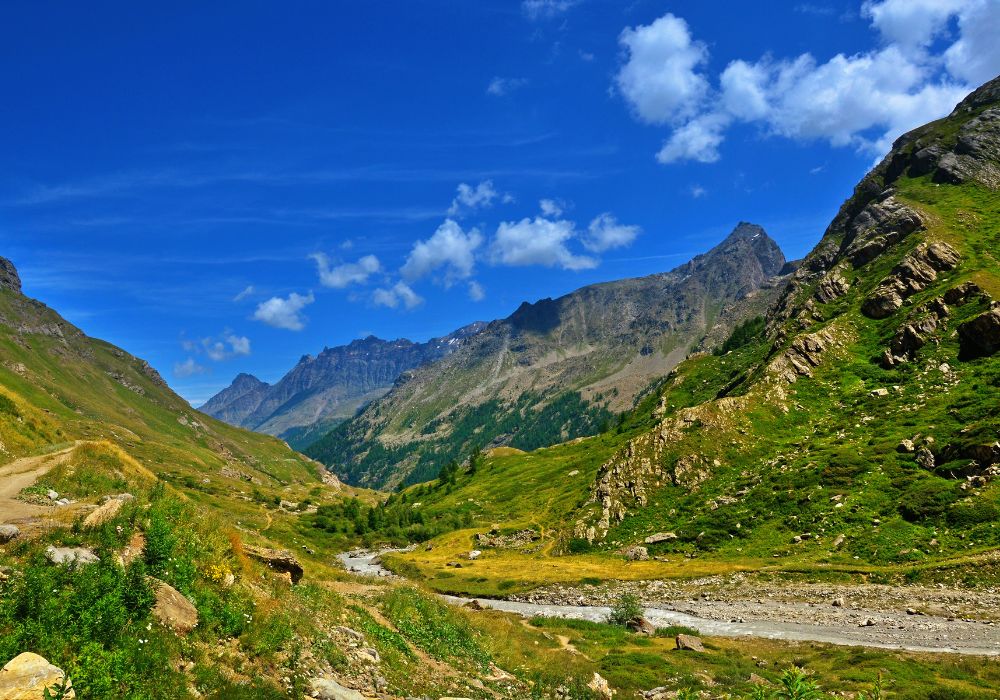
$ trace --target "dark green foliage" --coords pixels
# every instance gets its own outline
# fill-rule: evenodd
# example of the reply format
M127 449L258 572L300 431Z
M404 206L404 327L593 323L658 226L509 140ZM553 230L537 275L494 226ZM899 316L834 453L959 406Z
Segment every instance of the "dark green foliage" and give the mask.
M724 355L729 352L746 346L763 339L766 325L765 319L761 315L747 320L735 327L726 341L714 351L716 355Z
M455 615L444 602L410 588L397 588L386 595L383 605L384 614L406 638L435 658L442 660L459 657L469 659L485 667L491 658L476 640L474 630L460 617Z
M608 619L608 623L614 625L623 626L627 625L630 621L643 616L644 610L639 599L636 595L629 593L622 593L615 601L609 614Z

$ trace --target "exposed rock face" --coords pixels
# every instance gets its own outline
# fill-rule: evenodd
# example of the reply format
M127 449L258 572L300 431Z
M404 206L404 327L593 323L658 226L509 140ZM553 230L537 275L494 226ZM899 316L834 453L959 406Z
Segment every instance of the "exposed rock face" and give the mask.
M947 244L940 241L922 245L905 257L893 271L862 304L862 312L872 318L879 319L888 317L902 307L904 300L936 281L938 272L954 269L960 260L959 253Z
M919 213L913 209L901 203L892 195L882 200L873 202L867 205L850 224L848 235L850 242L843 254L855 268L862 267L873 260L914 231L924 228L924 223Z
M177 590L160 580L151 577L150 581L153 587L156 599L152 612L154 616L165 626L177 633L184 635L188 634L197 627L199 620L197 610L193 604Z
M0 256L0 289L5 289L19 294L22 292L21 281L17 271L12 262L6 258Z
M781 291L786 261L778 246L759 225L740 223L720 245L667 273L588 286L559 298L525 303L507 318L493 322L446 358L403 375L391 392L306 452L337 469L348 483L376 486L399 484L417 467L422 454L443 455L446 450L467 455L470 445L453 445L453 426L488 402L497 401L473 428L486 448L517 442L517 428L531 417L517 403L530 395L532 408L543 407L570 393L614 411L628 410L635 396L685 358L687 350L709 334L725 338L746 313L761 314ZM554 423L546 445L576 437L564 429L564 419ZM389 448L404 447L412 452L402 456L369 449L375 440ZM723 309L720 329L710 326L720 305Z
M995 308L960 325L958 331L961 343L961 354L963 359L970 359L995 354L1000 348L1000 308Z
M371 336L353 341L348 345L325 349L315 357L305 355L277 384L271 386L248 374L239 374L231 385L204 404L199 410L229 423L268 434L284 436L292 429L327 428L339 421L354 415L359 408L385 393L404 372L441 358L457 349L463 340L479 331L485 325L477 323L462 328L447 336L419 344L403 339L388 341Z
M825 329L816 333L801 335L795 338L787 349L771 363L769 370L790 384L804 377L812 377L814 368L819 366L825 353L836 341L830 329Z
M656 533L645 538L645 544L655 544L674 540L678 539L677 535L672 532L667 532L663 533Z
M289 551L264 548L249 545L244 547L245 553L252 558L263 563L273 570L289 575L292 584L299 582L304 574L302 567L296 558Z
M593 692L595 696L604 700L611 700L616 692L610 686L607 680L595 671L592 679L586 686Z
M4 700L42 700L45 691L62 684L66 677L64 671L48 662L45 658L33 653L26 652L17 656L6 664L0 671L0 697ZM70 688L63 698L76 698L75 692Z
M117 516L126 501L120 498L111 498L92 512L84 519L83 526L86 528L95 528L105 524Z

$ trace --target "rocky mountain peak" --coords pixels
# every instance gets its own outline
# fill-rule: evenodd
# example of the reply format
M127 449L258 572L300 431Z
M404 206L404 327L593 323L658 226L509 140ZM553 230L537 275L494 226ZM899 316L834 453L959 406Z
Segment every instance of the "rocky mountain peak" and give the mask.
M0 289L6 289L20 294L22 292L21 281L16 268L10 260L0 256Z

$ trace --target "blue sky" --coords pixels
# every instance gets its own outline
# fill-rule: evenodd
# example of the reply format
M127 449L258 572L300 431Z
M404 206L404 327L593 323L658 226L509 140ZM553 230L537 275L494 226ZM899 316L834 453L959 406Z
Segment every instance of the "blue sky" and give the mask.
M947 113L969 89L1000 72L999 0L911 0L747 3L584 0L386 1L381 2L63 3L13 1L0 5L0 253L18 264L26 290L86 330L151 361L178 392L198 405L244 370L274 382L301 356L368 334L424 340L470 322L506 316L522 301L560 295L588 283L667 270L720 241L740 219L764 225L792 259L808 252L856 181L901 131Z

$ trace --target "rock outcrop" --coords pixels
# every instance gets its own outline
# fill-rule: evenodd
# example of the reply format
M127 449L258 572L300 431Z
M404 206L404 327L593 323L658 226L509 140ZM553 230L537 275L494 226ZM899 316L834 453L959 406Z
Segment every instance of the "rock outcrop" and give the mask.
M1000 308L994 308L960 325L958 329L961 346L961 359L972 359L978 357L991 355L1000 350Z
M357 691L344 686L334 679L329 677L319 677L311 680L309 684L310 692L311 696L319 700L366 700L364 695Z
M65 683L69 690L61 697L69 699L77 697L63 670L51 664L48 660L34 653L26 652L20 654L6 664L0 671L0 699L5 700L42 700L46 689L54 694L55 689Z
M922 290L937 280L938 273L956 268L960 258L959 253L947 243L933 242L921 245L900 262L888 277L883 280L876 289L862 304L861 309L863 313L871 318L880 319L890 316L901 308L905 299Z
M288 576L291 583L298 583L304 575L303 568L297 559L288 551L245 545L244 550L246 555L264 564L273 570Z
M20 294L22 293L22 287L20 278L16 268L11 261L4 257L0 257L0 288Z
M74 568L78 568L82 566L98 562L99 558L93 550L81 547L61 547L49 546L45 552L46 559L52 564Z

